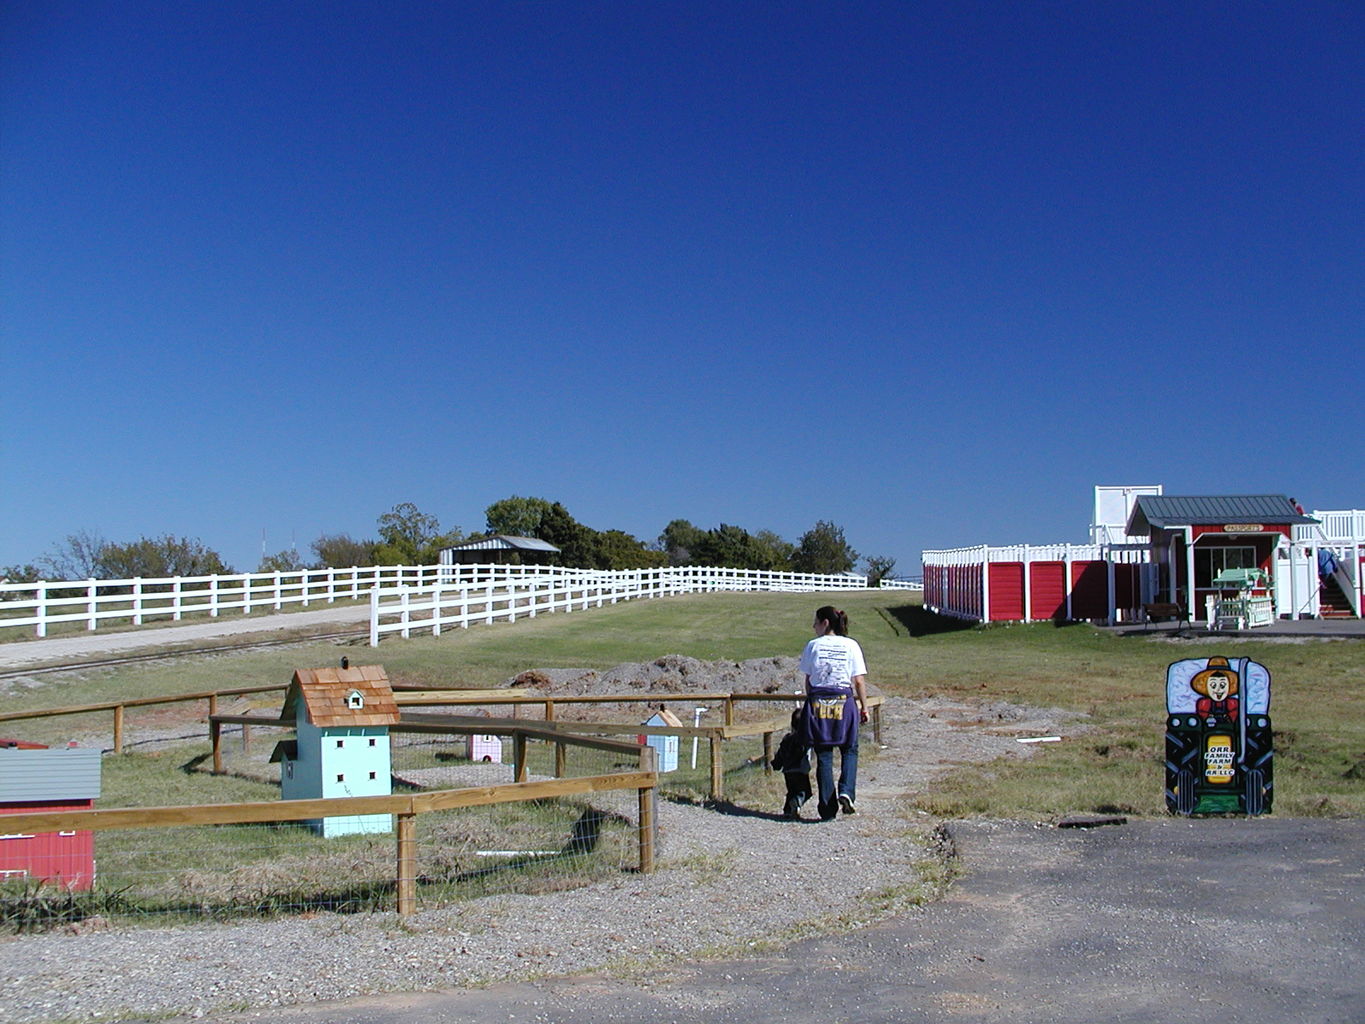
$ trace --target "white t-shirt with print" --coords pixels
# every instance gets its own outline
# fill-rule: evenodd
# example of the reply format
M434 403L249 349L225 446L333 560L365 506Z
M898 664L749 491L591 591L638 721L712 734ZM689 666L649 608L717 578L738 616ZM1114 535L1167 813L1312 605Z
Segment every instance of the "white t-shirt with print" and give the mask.
M808 676L812 687L835 688L851 692L853 677L866 674L866 667L863 654L857 642L849 637L830 634L810 640L801 654L799 670Z

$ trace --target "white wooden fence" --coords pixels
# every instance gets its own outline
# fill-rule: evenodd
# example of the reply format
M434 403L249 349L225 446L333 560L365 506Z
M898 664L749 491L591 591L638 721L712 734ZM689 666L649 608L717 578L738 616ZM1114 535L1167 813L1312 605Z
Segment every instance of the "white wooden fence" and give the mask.
M426 587L396 586L371 590L370 644L377 647L383 634L396 633L408 638L414 630L439 635L444 627L460 627L533 617L540 613L571 612L629 600L714 591L772 591L809 592L846 589L867 589L866 577L851 575L825 575L704 567L680 567L611 571L529 567L516 577L485 572L481 581L453 581ZM886 589L916 589L907 583L885 581ZM451 567L488 570L500 567Z
M375 587L425 584L436 580L443 566L380 566L376 567L184 577L42 582L0 585L0 629L32 628L38 637L46 637L50 626L77 622L93 632L103 624L138 625L157 619L181 620L187 616L205 614L214 618L226 613L266 613L349 599L364 600Z
M627 599L712 590L814 590L866 588L866 577L851 575L826 576L719 568L668 568L614 572L534 566L481 565L379 566L189 577L0 583L0 630L32 630L37 637L46 637L53 626L76 623L88 631L110 626L140 625L157 620L180 621L188 617L272 613L347 600L371 602L372 638L402 627L401 601L408 601L407 630L459 625L549 611L568 610ZM911 585L885 580L883 587L900 590ZM429 604L440 609L425 617Z

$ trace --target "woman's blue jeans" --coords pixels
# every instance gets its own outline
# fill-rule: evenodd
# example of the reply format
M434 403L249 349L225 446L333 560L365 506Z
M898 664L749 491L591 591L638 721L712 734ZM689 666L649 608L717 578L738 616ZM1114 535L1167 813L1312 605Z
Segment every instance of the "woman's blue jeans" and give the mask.
M858 740L856 734L852 742L842 746L816 746L816 772L819 802L818 809L822 817L833 817L838 810L838 794L848 795L850 800L856 800L856 785L858 754ZM837 790L834 783L833 766L834 750L840 750L840 772Z

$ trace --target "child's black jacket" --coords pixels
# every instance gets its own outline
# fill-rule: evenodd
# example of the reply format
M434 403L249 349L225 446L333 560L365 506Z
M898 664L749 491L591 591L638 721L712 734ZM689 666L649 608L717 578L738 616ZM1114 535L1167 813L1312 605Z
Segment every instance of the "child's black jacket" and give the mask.
M786 734L782 739L771 763L774 769L785 772L794 772L807 773L811 770L805 736L795 730Z

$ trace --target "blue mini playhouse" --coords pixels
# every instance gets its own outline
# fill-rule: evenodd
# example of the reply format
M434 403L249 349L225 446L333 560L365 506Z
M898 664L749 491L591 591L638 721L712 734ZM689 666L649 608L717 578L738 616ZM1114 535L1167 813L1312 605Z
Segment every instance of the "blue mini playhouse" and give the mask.
M676 771L678 764L679 737L675 735L650 735L640 734L637 741L652 747L657 751L657 771L662 772ZM648 727L680 728L683 724L673 713L666 709L662 709L642 724Z
M1270 674L1264 666L1248 659L1215 657L1177 661L1168 667L1166 686L1166 802L1169 810L1177 814L1230 813L1257 815L1271 811L1273 792L1273 742L1270 716Z
M384 669L378 665L341 668L301 669L295 672L285 698L280 718L296 720L296 739L279 743L270 760L280 762L282 798L287 799L387 795L392 791L389 726L398 723L399 711ZM392 816L388 814L332 816L307 823L326 837L357 833L392 832Z

